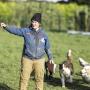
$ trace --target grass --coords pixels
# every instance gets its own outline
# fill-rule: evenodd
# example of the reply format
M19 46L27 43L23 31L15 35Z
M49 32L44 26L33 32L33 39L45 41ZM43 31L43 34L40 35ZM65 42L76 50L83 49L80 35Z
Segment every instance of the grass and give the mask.
M90 62L90 36L74 35L70 35L66 33L58 32L47 32L51 45L51 49L53 54L54 60L57 64L61 63L62 61L66 59L66 53L69 48L73 49L72 50L73 56L73 62L75 70L74 77L74 82L71 86L71 84L67 84L65 89L61 88L60 78L58 70L56 72L54 75L54 77L53 81L45 82L44 85L44 90L90 90L90 84L84 83L80 75L79 74L81 68L78 61L78 57L82 57L83 58L87 61ZM21 54L23 47L23 39L22 37L18 37L14 35L8 33L4 31L0 30L0 90L18 90L19 84L20 65L20 61L22 53ZM31 80L29 83L29 90L34 90L35 84L34 80Z

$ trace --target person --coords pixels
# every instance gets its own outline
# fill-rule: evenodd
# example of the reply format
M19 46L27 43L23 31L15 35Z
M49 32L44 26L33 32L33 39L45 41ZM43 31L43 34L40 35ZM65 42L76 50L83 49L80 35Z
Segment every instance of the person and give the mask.
M2 22L1 25L2 29L3 28L10 33L20 36L22 36L24 39L24 45L22 54L21 65L21 70L20 81L19 90L27 90L28 84L29 79L32 72L34 69L35 75L35 80L36 86L35 90L43 90L43 86L44 82L43 83L44 75L44 70L45 58L45 54L47 55L48 59L49 62L51 63L53 59L52 54L50 49L50 45L47 34L44 31L41 27L41 22L42 14L40 13L36 13L32 16L31 21L31 23L29 27L27 28L16 28L18 27L9 26Z
M90 83L90 63L89 63L80 57L79 60L80 65L83 67L81 71L81 75L84 81L88 83Z

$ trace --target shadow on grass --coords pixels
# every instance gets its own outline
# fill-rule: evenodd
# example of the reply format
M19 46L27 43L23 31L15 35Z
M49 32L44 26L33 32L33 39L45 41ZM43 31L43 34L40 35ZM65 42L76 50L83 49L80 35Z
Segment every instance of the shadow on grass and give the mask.
M82 79L74 79L74 82L72 84L68 83L66 83L66 88L67 86L68 90L90 90L90 84L84 83ZM56 86L60 86L61 88L61 82L60 78L52 78L51 80L49 79L45 79L45 82L50 85Z
M86 83L82 82L84 81L80 79L75 79L73 83L74 84L66 84L66 86L67 86L69 90L90 90L90 85Z
M0 83L0 90L15 90L13 89L6 85L7 84Z
M60 78L56 78L52 77L54 78L45 78L44 81L45 82L50 85L57 86L61 86L61 82Z

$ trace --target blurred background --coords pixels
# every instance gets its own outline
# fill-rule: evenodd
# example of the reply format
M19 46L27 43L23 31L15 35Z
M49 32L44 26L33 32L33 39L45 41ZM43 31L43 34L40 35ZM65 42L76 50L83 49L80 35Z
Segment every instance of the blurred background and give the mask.
M29 26L30 22L30 20L33 14L37 12L41 12L43 16L42 22L42 26L47 30L64 31L70 30L81 31L90 31L90 7L89 3L90 5L90 0L0 0L1 1L0 4L0 22L2 22L2 21L9 24L14 24L15 26L15 24L19 26L26 27L24 26Z
M90 0L0 0L0 22L4 22L9 25L15 25L19 27L27 27L30 25L31 21L31 17L32 17L34 13L39 12L43 13L42 14L42 26L46 31L48 35L50 41L51 47L51 52L52 50L54 60L57 65L66 60L66 54L69 48L70 50L71 48L72 52L73 59L72 61L74 65L75 70L74 71L74 83L72 84L67 84L65 89L64 87L64 89L61 87L60 76L58 69L57 69L55 74L53 76L53 81L45 81L44 88L44 90L90 90L90 83L88 84L84 82L83 81L81 77L80 72L81 68L79 63L78 58L81 57L90 63ZM23 47L23 38L18 37L12 34L5 32L1 27L0 29L0 90L18 90L19 84L20 71L21 59ZM28 90L35 90L35 84L34 80L30 80ZM74 31L73 35L69 33L67 33L68 31L72 32ZM83 35L81 35L81 31Z

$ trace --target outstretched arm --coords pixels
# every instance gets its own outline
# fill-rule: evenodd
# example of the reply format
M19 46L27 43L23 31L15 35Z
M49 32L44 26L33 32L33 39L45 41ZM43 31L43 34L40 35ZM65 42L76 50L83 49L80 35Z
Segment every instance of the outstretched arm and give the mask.
M0 26L6 30L7 31L11 33L16 35L23 36L24 34L25 29L23 28L19 28L11 26L11 27L5 24L6 23L1 23Z

